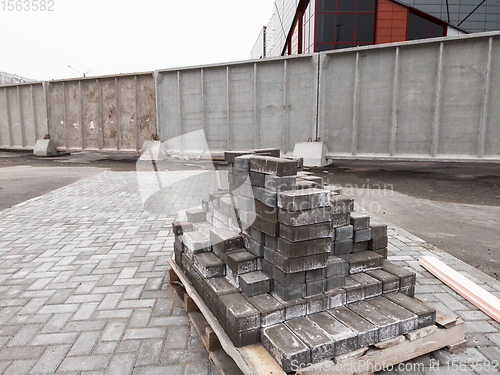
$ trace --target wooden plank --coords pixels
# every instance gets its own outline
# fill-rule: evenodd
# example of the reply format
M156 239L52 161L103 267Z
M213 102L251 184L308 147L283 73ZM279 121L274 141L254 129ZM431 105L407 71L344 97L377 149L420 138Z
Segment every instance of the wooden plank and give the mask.
M194 312L199 310L196 304L192 298L187 294L185 294L184 297L184 310L188 313Z
M242 356L248 364L251 369L253 370L253 374L264 375L270 374L275 375L287 375L283 370L269 353L263 346L262 344L254 344L238 349Z
M174 282L179 281L179 279L176 273L172 268L168 268L167 273L169 282L171 283Z
M212 361L221 375L244 375L241 371L231 358L227 354L223 349L220 349L209 352L209 356Z
M444 328L450 328L456 325L457 323L457 317L455 317L449 316L439 311L436 311L436 324Z
M218 337L224 350L234 361L244 375L254 375L240 353L234 346L229 338L214 316L208 308L202 299L190 284L189 281L179 268L173 259L169 259L168 261L171 267L183 285L186 291L197 305L203 315Z
M399 345L386 349L381 350L373 348L369 349L366 354L361 357L350 362L344 362L336 367L335 361L325 361L298 372L298 374L323 375L365 375L373 373L434 351L463 341L465 336L465 323L459 319L456 326L447 329L439 328L434 333L413 341L406 340Z
M202 340L206 348L206 346L207 346L204 340L206 327L210 327L210 326L206 320L201 312L197 311L188 314L188 316L195 329Z
M209 351L217 350L222 348L221 344L217 336L213 330L209 325L205 330L205 334L206 346Z
M426 256L422 256L419 261L420 265L446 284L496 321L500 323L500 299L496 297L481 287L448 266L441 261L434 257Z

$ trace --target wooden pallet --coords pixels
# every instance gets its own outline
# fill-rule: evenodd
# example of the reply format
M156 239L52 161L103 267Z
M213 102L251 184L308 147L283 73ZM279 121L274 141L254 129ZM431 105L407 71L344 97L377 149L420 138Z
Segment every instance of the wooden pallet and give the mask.
M322 362L300 370L296 374L333 375L368 375L387 368L442 348L454 348L462 344L465 339L465 325L463 321L455 317L450 317L438 312L436 325L379 344L375 347L365 348L334 359ZM173 259L169 259L170 268L168 274L170 283L184 302L184 306L193 325L199 334L213 362L222 375L287 375L261 344L256 344L238 348L234 346L214 316L183 273Z

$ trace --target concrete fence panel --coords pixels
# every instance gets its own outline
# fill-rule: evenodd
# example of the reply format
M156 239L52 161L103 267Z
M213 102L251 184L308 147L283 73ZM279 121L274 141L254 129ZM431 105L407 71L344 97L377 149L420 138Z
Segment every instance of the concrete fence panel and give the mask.
M5 148L26 149L32 149L38 138L42 138L48 132L47 125L46 105L44 97L44 88L42 83L34 83L32 84L17 85L0 87L0 147Z
M321 53L318 138L327 143L331 158L425 159L432 160L500 160L500 109L498 105L500 97L500 33L487 33L447 39L442 38L340 51Z
M211 151L217 151L254 148L278 147L287 152L292 151L295 143L315 137L317 106L317 94L318 54L288 58L268 59L230 64L161 71L157 71L157 96L160 139L164 141L199 130L204 130ZM172 151L193 152L200 152L203 145L178 139L186 144L176 144Z
M84 149L93 150L114 150L135 151L140 149L145 140L152 140L157 131L156 122L155 88L153 74L140 74L60 81L51 81L48 85L47 94L49 129L51 135L59 149L76 150Z
M500 36L491 37L491 59L488 66L489 70L489 74L487 77L487 90L486 97L488 98L484 123L485 124L484 131L481 135L481 141L484 142L484 157L489 158L496 158L500 159L500 73Z
M325 52L319 54L292 56L158 71L147 73L77 79L0 87L0 148L32 148L37 140L49 132L59 149L78 150L139 150L145 140L151 140L157 133L172 151L195 152L214 151L275 147L291 154L296 142L319 140L326 142L331 158L491 161L500 161L500 32L493 32L449 38L440 38ZM196 136L186 136L202 129L208 143Z

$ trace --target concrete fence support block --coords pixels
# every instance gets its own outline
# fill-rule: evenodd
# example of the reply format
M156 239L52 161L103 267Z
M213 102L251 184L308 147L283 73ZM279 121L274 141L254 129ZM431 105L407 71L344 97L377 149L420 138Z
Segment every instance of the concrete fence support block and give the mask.
M56 155L58 153L57 152L54 140L50 139L40 139L36 141L36 142L33 153L36 156L40 156L44 157Z
M327 165L326 156L328 152L327 145L323 142L299 142L295 144L293 155L294 157L303 158L303 165L307 167L322 167Z

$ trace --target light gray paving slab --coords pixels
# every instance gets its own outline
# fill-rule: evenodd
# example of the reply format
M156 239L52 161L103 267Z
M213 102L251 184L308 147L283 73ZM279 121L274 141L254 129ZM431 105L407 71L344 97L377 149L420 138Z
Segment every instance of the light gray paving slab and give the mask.
M219 186L214 173L197 168L161 173L159 177L163 188L148 195L135 172L115 172L107 171L2 211L0 217L0 328L2 340L0 347L0 372L39 373L54 371L72 373L84 372L130 374L215 374L201 341L192 328L180 302L166 282L167 261L173 254L173 237L170 228L178 213L196 206ZM496 355L500 344L499 325L438 281L418 265L420 255L434 255L494 293L500 291L500 282L440 251L428 248L422 240L389 223L388 231L391 260L417 271L417 296L463 318L467 325L467 334L473 355L490 360ZM462 359L461 355L450 355L450 359ZM221 181L225 180L225 172L221 172ZM438 373L449 373L443 367Z

